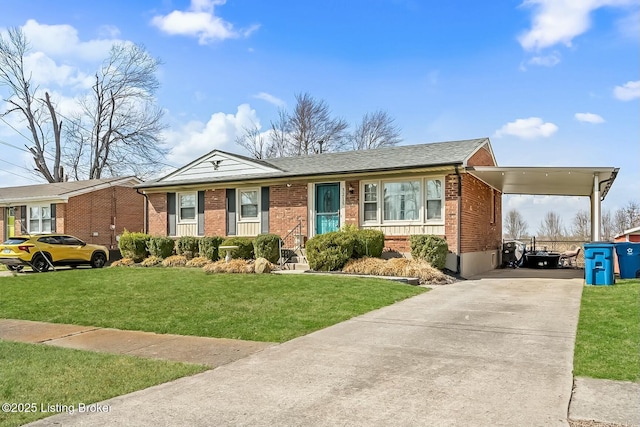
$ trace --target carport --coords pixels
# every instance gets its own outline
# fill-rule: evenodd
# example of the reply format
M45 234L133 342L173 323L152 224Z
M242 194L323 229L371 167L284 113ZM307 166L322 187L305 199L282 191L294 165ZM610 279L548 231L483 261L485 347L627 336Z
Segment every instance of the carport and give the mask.
M466 168L467 172L504 194L567 196L579 196L590 197L591 235L592 241L597 241L601 239L601 203L605 198L618 173L619 168L609 167L502 167L477 166Z

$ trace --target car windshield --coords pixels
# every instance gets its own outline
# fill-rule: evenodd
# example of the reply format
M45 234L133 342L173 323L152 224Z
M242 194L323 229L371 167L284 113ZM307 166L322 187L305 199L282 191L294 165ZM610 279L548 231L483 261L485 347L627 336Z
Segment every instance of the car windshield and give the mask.
M5 245L15 245L23 243L28 240L28 238L16 237L12 237L2 243Z

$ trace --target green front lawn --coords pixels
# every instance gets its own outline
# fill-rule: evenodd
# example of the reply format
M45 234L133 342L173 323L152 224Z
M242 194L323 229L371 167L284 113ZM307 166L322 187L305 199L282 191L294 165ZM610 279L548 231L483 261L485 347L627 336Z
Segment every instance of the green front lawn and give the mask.
M9 342L0 340L0 401L4 404L0 413L0 427L20 425L61 412L69 412L70 408L77 412L82 404L86 405L189 375L204 371L209 368L203 366L125 356L66 349L43 345Z
M147 331L153 332L274 342L283 342L423 292L426 289L379 279L304 274L290 275L205 274L201 269L153 268L109 268L98 270L68 270L37 274L26 274L15 277L0 277L0 318L8 318Z
M579 323L577 333L574 360L574 375L616 380L640 381L640 280L636 279L617 280L615 286L588 286L583 289Z

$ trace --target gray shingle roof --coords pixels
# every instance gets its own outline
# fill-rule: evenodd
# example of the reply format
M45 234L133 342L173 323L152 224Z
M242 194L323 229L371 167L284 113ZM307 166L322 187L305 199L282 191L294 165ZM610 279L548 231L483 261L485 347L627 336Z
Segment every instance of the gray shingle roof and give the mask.
M70 181L57 183L47 183L23 186L9 187L0 188L0 205L15 204L32 200L60 199L92 191L98 187L119 182L119 185L127 186L140 181L134 177L117 177L113 178L74 181Z
M226 177L214 178L198 181L194 180L184 181L165 181L161 178L157 180L148 181L137 186L139 188L144 188L201 183L207 183L303 176L327 175L358 172L369 172L451 165L462 165L479 147L489 143L488 138L475 139L381 148L379 149L326 153L302 156L258 160L250 159L256 162L279 169L280 172L244 175L232 178Z

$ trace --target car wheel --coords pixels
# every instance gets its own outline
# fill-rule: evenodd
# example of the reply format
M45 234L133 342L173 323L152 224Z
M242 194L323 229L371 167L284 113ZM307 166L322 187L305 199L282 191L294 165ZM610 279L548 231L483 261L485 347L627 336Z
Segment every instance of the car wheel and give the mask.
M16 266L12 265L7 265L7 267L10 271L14 271L19 272L25 267L21 265Z
M94 268L101 268L105 266L106 262L106 255L102 252L97 252L93 254L91 261L91 267Z
M38 253L32 258L31 265L34 271L41 272L47 272L50 266L48 260L42 254Z

